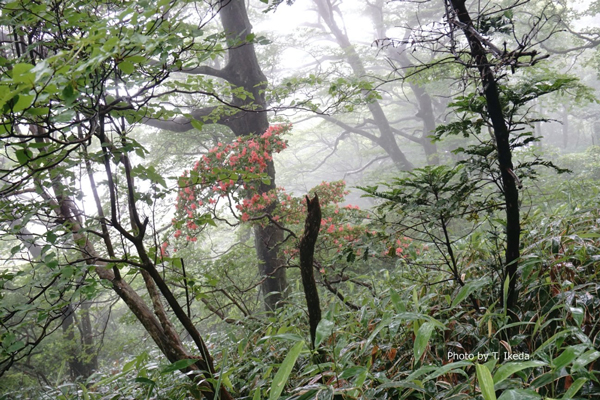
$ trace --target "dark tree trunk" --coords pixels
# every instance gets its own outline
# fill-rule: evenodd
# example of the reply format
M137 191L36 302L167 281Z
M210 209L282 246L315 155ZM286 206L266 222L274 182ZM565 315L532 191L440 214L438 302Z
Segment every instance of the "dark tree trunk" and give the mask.
M221 0L219 13L230 47L226 66L220 70L203 66L182 71L191 74L203 74L223 79L236 87L243 88L252 95L245 97L235 97L230 100L232 105L239 110L233 114L221 116L215 123L224 125L230 128L236 136L260 135L268 129L269 123L267 116L264 90L267 84L267 80L261 69L252 43L246 42L246 38L252 31L244 0ZM270 312L280 306L286 292L287 285L285 263L277 248L284 239L283 231L274 224L269 223L265 227L259 226L254 228L256 252L259 262L259 271L264 280L261 287L265 300L265 309ZM183 116L168 121L152 119L145 120L144 123L163 129L183 132L192 129L191 121ZM270 178L270 184L261 184L258 190L259 195L275 189L275 169L273 163L269 161L267 172ZM200 120L215 110L211 107L194 110L190 113L193 117ZM276 203L264 212L269 213L276 208Z
M202 371L201 374L190 375L202 392L203 396L211 400L217 397L213 382L209 382L205 378L214 378L214 369L212 359L197 331L188 319L181 319L182 309L173 300L173 294L160 283L164 284L160 277L152 276L153 281L146 278L147 272L157 272L153 265L146 265L142 270L148 292L152 301L153 308L149 307L145 300L121 277L117 267L109 268L104 261L98 261L100 257L84 231L77 217L78 212L71 207L76 203L62 193L63 186L59 177L53 181L54 199L45 194L45 200L49 202L59 219L64 222L64 227L72 233L74 242L88 263L96 266L94 270L98 277L111 283L114 290L142 324L148 333L169 361L174 362L184 359L198 359L197 363L181 371L195 373ZM160 300L160 293L166 297L173 310L184 326L185 330L193 337L202 356L195 356L189 353L183 344L180 337L167 317L163 306ZM120 228L120 233L125 233L115 215L116 203L113 197L114 187L110 173L108 179L111 198L111 206L112 214L110 219L112 226ZM135 246L142 261L147 264L148 258L146 251L142 247L143 237L137 237L127 234ZM218 390L220 399L227 400L233 399L223 385ZM109 253L112 248L109 237L104 237ZM72 317L73 313L68 311L64 314L66 318ZM155 283L159 284L161 291L159 294ZM114 254L109 255L114 258Z
M501 173L503 193L506 206L506 246L505 257L504 280L509 279L508 294L505 300L509 310L514 310L517 303L518 293L516 289L518 260L520 256L520 231L519 198L516 180L514 176L511 151L509 139L509 132L504 117L495 76L490 66L485 49L477 36L471 31L473 24L465 5L465 0L451 0L452 6L459 20L464 26L463 31L467 39L474 59L480 74L482 87L486 98L488 115L492 123L497 150L499 167ZM502 285L501 292L503 294Z
M436 126L431 97L427 94L423 88L417 85L411 84L412 91L417 97L419 104L419 111L417 115L423 122L423 133L421 138L423 149L429 165L439 165L439 158L437 150L437 146L435 142L433 142L429 136L434 134Z
M79 324L77 322L75 314L75 308L71 303L64 307L63 311L63 319L61 325L63 333L63 338L68 342L68 360L71 378L74 380L79 377L88 378L97 368L97 357L89 311L91 304L89 301L84 301L80 307L81 312ZM16 219L11 223L11 227L21 225L17 237L25 246L33 259L40 259L42 253L42 246L35 242L35 237L23 224L22 219ZM75 329L79 330L81 336L80 343L76 343Z
M315 197L312 200L306 195L307 207L307 214L304 231L299 244L300 267L305 296L308 312L312 347L315 347L316 330L321 318L321 311L318 291L314 276L314 272L313 267L315 246L321 225L321 211L318 197L315 193Z
M273 224L269 223L265 226L257 225L254 229L256 250L260 265L260 273L263 278L262 289L266 311L271 311L279 307L287 289L285 263L278 250L279 244L284 240L283 230ZM236 86L241 87L252 94L253 99L249 98L244 99L236 98L232 102L237 106L247 108L253 108L258 111L267 109L264 94L267 80L261 69L252 43L244 43L229 51L229 60L223 71L226 80ZM225 6L220 12L222 24L229 40L236 42L243 42L245 37L250 34L252 29L243 0L224 1ZM259 135L268 130L269 124L266 112L254 112L239 112L230 117L232 121L238 122L228 124L236 136ZM272 162L269 162L267 171L270 178L270 184L260 184L259 193L265 193L275 189L275 168ZM266 212L271 213L277 205L273 203Z
M79 378L87 379L97 368L97 357L93 343L93 338L89 315L90 302L85 302L81 307L79 322L76 316L74 307L70 304L64 307L62 325L63 337L67 343L67 352L70 374L73 381ZM75 333L76 329L80 332L80 337L78 341Z

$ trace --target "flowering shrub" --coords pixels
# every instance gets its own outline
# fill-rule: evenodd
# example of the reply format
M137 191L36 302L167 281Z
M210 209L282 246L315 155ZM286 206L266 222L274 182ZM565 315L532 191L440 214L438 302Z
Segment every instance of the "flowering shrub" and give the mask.
M199 232L217 216L217 211L223 208L228 211L230 224L248 223L267 224L271 220L281 224L294 233L298 239L302 235L306 213L306 197L293 197L281 187L266 191L261 190L261 183L266 182L268 163L272 161L272 154L281 152L288 145L280 136L290 129L290 126L271 126L263 135L241 138L229 144L219 144L196 162L192 170L186 171L180 179L176 207L176 215L173 221L175 228L174 238L196 243ZM345 254L348 261L365 255L365 237L374 235L363 222L368 218L367 212L354 205L340 206L348 192L344 181L323 182L310 190L309 197L318 194L322 212L321 228L317 250L323 255ZM393 243L382 242L383 255L402 256L408 245L408 240L399 238ZM292 262L297 255L297 243L289 240L283 250ZM159 246L161 257L167 253L168 241ZM372 257L377 253L371 252Z
M239 212L242 208L232 209L233 204L255 205L263 208L274 200L275 194L257 193L261 181L269 180L266 174L268 163L272 161L272 154L281 152L288 144L279 136L288 130L290 126L271 126L263 135L240 138L229 144L220 143L195 163L192 171L185 171L179 182L180 189L177 198L176 215L172 222L176 226L175 239L186 233L187 241L195 241L197 231L211 221L210 215L215 215L218 205L229 207L234 217L242 221L249 221L249 214L243 211Z

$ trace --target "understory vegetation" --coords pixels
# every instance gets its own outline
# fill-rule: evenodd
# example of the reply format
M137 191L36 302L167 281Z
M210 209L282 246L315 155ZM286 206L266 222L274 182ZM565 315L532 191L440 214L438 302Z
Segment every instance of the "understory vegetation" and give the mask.
M463 286L448 278L447 251L429 237L396 239L401 227L391 199L380 205L392 208L383 214L372 213L363 221L368 227L358 244L322 251L321 281L336 281L335 292L321 291L323 315L316 332L316 351L311 349L305 304L295 268L290 270L290 282L295 282L284 307L271 314L256 313L246 316L239 313L225 322L213 317L207 320L209 346L220 372L218 379L242 399L274 399L284 392L287 399L371 398L376 399L557 399L590 398L600 393L598 381L600 287L599 283L600 236L597 180L585 178L589 171L598 167L593 147L585 153L571 154L559 160L562 166L574 158L588 161L567 180L556 185L554 173L545 173L528 192L538 205L526 208L519 290L518 322L513 322L502 305L497 304L501 263L500 227L492 212L478 217L468 213L464 222L452 223L452 231L460 233L451 239ZM69 383L67 359L62 354L70 343L57 339L29 360L35 365L52 356L59 362L38 370L39 376L10 371L4 376L5 398L90 399L186 399L198 388L177 369L192 361L165 363L123 309L116 307L104 335L104 341L111 344L97 371L87 379ZM226 263L216 265L221 274L237 273L250 256L238 253L228 255ZM421 224L431 234L440 227L433 214ZM418 172L407 180L422 179Z

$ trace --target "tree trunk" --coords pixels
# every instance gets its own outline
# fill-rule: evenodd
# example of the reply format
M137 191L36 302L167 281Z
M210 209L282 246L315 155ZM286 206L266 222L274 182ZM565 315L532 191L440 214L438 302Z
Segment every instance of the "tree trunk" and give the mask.
M80 322L78 325L75 316L75 308L72 303L64 307L63 312L63 320L61 324L64 339L68 342L68 351L70 375L73 380L79 377L88 378L97 368L97 354L94 344L93 331L90 319L89 310L91 303L85 300L81 305L81 311ZM27 249L33 260L39 260L42 254L42 246L35 242L35 237L23 224L23 219L17 218L10 223L10 227L20 226L17 237ZM80 344L76 343L75 336L75 329L79 330L81 335Z
M306 195L307 209L304 232L300 240L299 248L300 264L300 269L308 312L312 347L315 348L316 330L321 318L321 311L318 291L315 280L313 268L315 245L321 226L321 211L318 197L315 193L315 197L312 200Z
M267 84L267 80L261 69L252 43L247 42L245 38L253 31L248 17L244 0L221 0L219 14L229 45L227 66L219 70L203 66L182 71L191 74L204 74L223 79L234 86L243 88L252 95L245 97L233 97L230 104L238 109L235 113L219 117L215 123L224 125L230 128L236 136L260 135L268 129L269 123L267 116L264 90ZM281 305L281 301L285 296L287 286L285 262L277 248L284 239L283 231L275 225L269 222L265 227L260 226L254 227L256 253L259 260L259 272L263 280L261 287L265 300L266 311L272 311ZM190 120L184 117L179 117L169 121L149 119L143 122L162 129L183 132L193 129ZM261 184L258 190L259 195L275 189L275 168L272 160L266 169L270 179L270 184ZM201 119L209 114L214 108L192 110L191 114L194 118ZM264 212L269 213L276 208L276 203Z
M64 308L62 326L63 336L67 343L68 351L67 349L68 361L71 378L74 381L79 378L87 379L97 368L97 358L93 344L93 337L91 331L91 324L89 324L89 302L85 302L82 306L82 311L78 322L76 317L74 307L70 304ZM78 329L81 337L77 340L74 329ZM85 309L83 308L85 303Z
M501 300L506 301L507 309L514 311L518 298L518 293L516 289L518 260L520 256L520 225L519 202L517 184L514 176L511 151L509 139L509 132L504 117L495 76L490 66L485 49L477 36L471 31L473 24L465 5L465 0L451 0L452 6L459 20L463 25L462 29L467 39L474 59L480 74L482 87L484 91L487 104L487 113L492 123L497 150L499 167L501 173L503 193L506 206L506 243L504 277L501 288L501 293L503 297L503 283L507 278L509 282L507 298Z
M65 227L73 235L73 241L77 246L82 255L90 265L95 265L94 270L98 277L111 283L114 290L142 324L147 332L170 362L174 362L184 359L198 359L197 363L181 371L196 373L202 370L202 374L193 376L204 396L210 400L216 398L214 383L208 381L204 378L214 378L214 369L210 355L204 346L200 345L195 341L202 356L196 356L189 353L183 344L179 335L165 316L165 311L160 301L158 292L154 284L155 276L151 282L145 275L146 286L153 304L152 310L136 291L131 287L128 282L122 279L116 266L109 268L105 262L100 260L100 256L82 228L74 202L61 191L64 186L60 182L60 175L52 181L52 188L54 192L54 199L43 191L43 195ZM220 399L228 400L233 398L222 385L219 389ZM111 174L108 179L111 192L111 208L114 212L116 207L115 200L112 196L113 191ZM133 241L140 257L144 262L145 251L140 251L138 244L142 242L143 238L139 237L139 242ZM189 322L183 326L193 338L197 333L194 327L190 327ZM112 214L111 223L115 228L121 228L119 223ZM160 293L168 298L170 291L162 287ZM180 308L170 302L174 311L181 312ZM104 237L105 242L110 243L110 238ZM148 271L142 269L143 275ZM107 245L108 250L113 245ZM109 254L113 259L115 254Z

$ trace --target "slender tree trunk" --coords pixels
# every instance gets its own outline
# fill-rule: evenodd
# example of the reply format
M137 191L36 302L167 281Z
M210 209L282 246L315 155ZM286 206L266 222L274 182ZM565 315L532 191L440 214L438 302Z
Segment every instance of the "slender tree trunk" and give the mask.
M67 343L67 354L71 378L73 381L79 378L87 379L97 368L97 358L93 344L93 338L91 334L91 325L88 325L89 321L89 303L86 301L86 307L83 311L83 304L79 322L76 317L74 308L71 304L67 305L63 311L64 317L62 323L63 336ZM80 333L80 337L78 341L75 330L78 329Z
M315 280L313 267L315 246L321 226L321 211L318 197L315 193L315 197L312 200L306 195L307 207L307 214L305 224L304 232L300 240L299 248L300 264L300 269L308 312L312 347L315 348L316 330L321 318L321 311L318 291Z
M459 20L464 25L463 31L469 43L470 49L480 74L482 87L486 98L488 115L492 123L497 150L498 160L502 181L503 194L506 206L506 244L504 278L509 281L507 298L505 298L508 310L515 310L518 298L518 293L516 289L518 260L520 256L520 222L518 189L513 170L512 157L509 139L509 132L504 117L495 76L490 66L485 49L477 36L469 29L474 26L466 8L464 0L451 0L451 5Z

